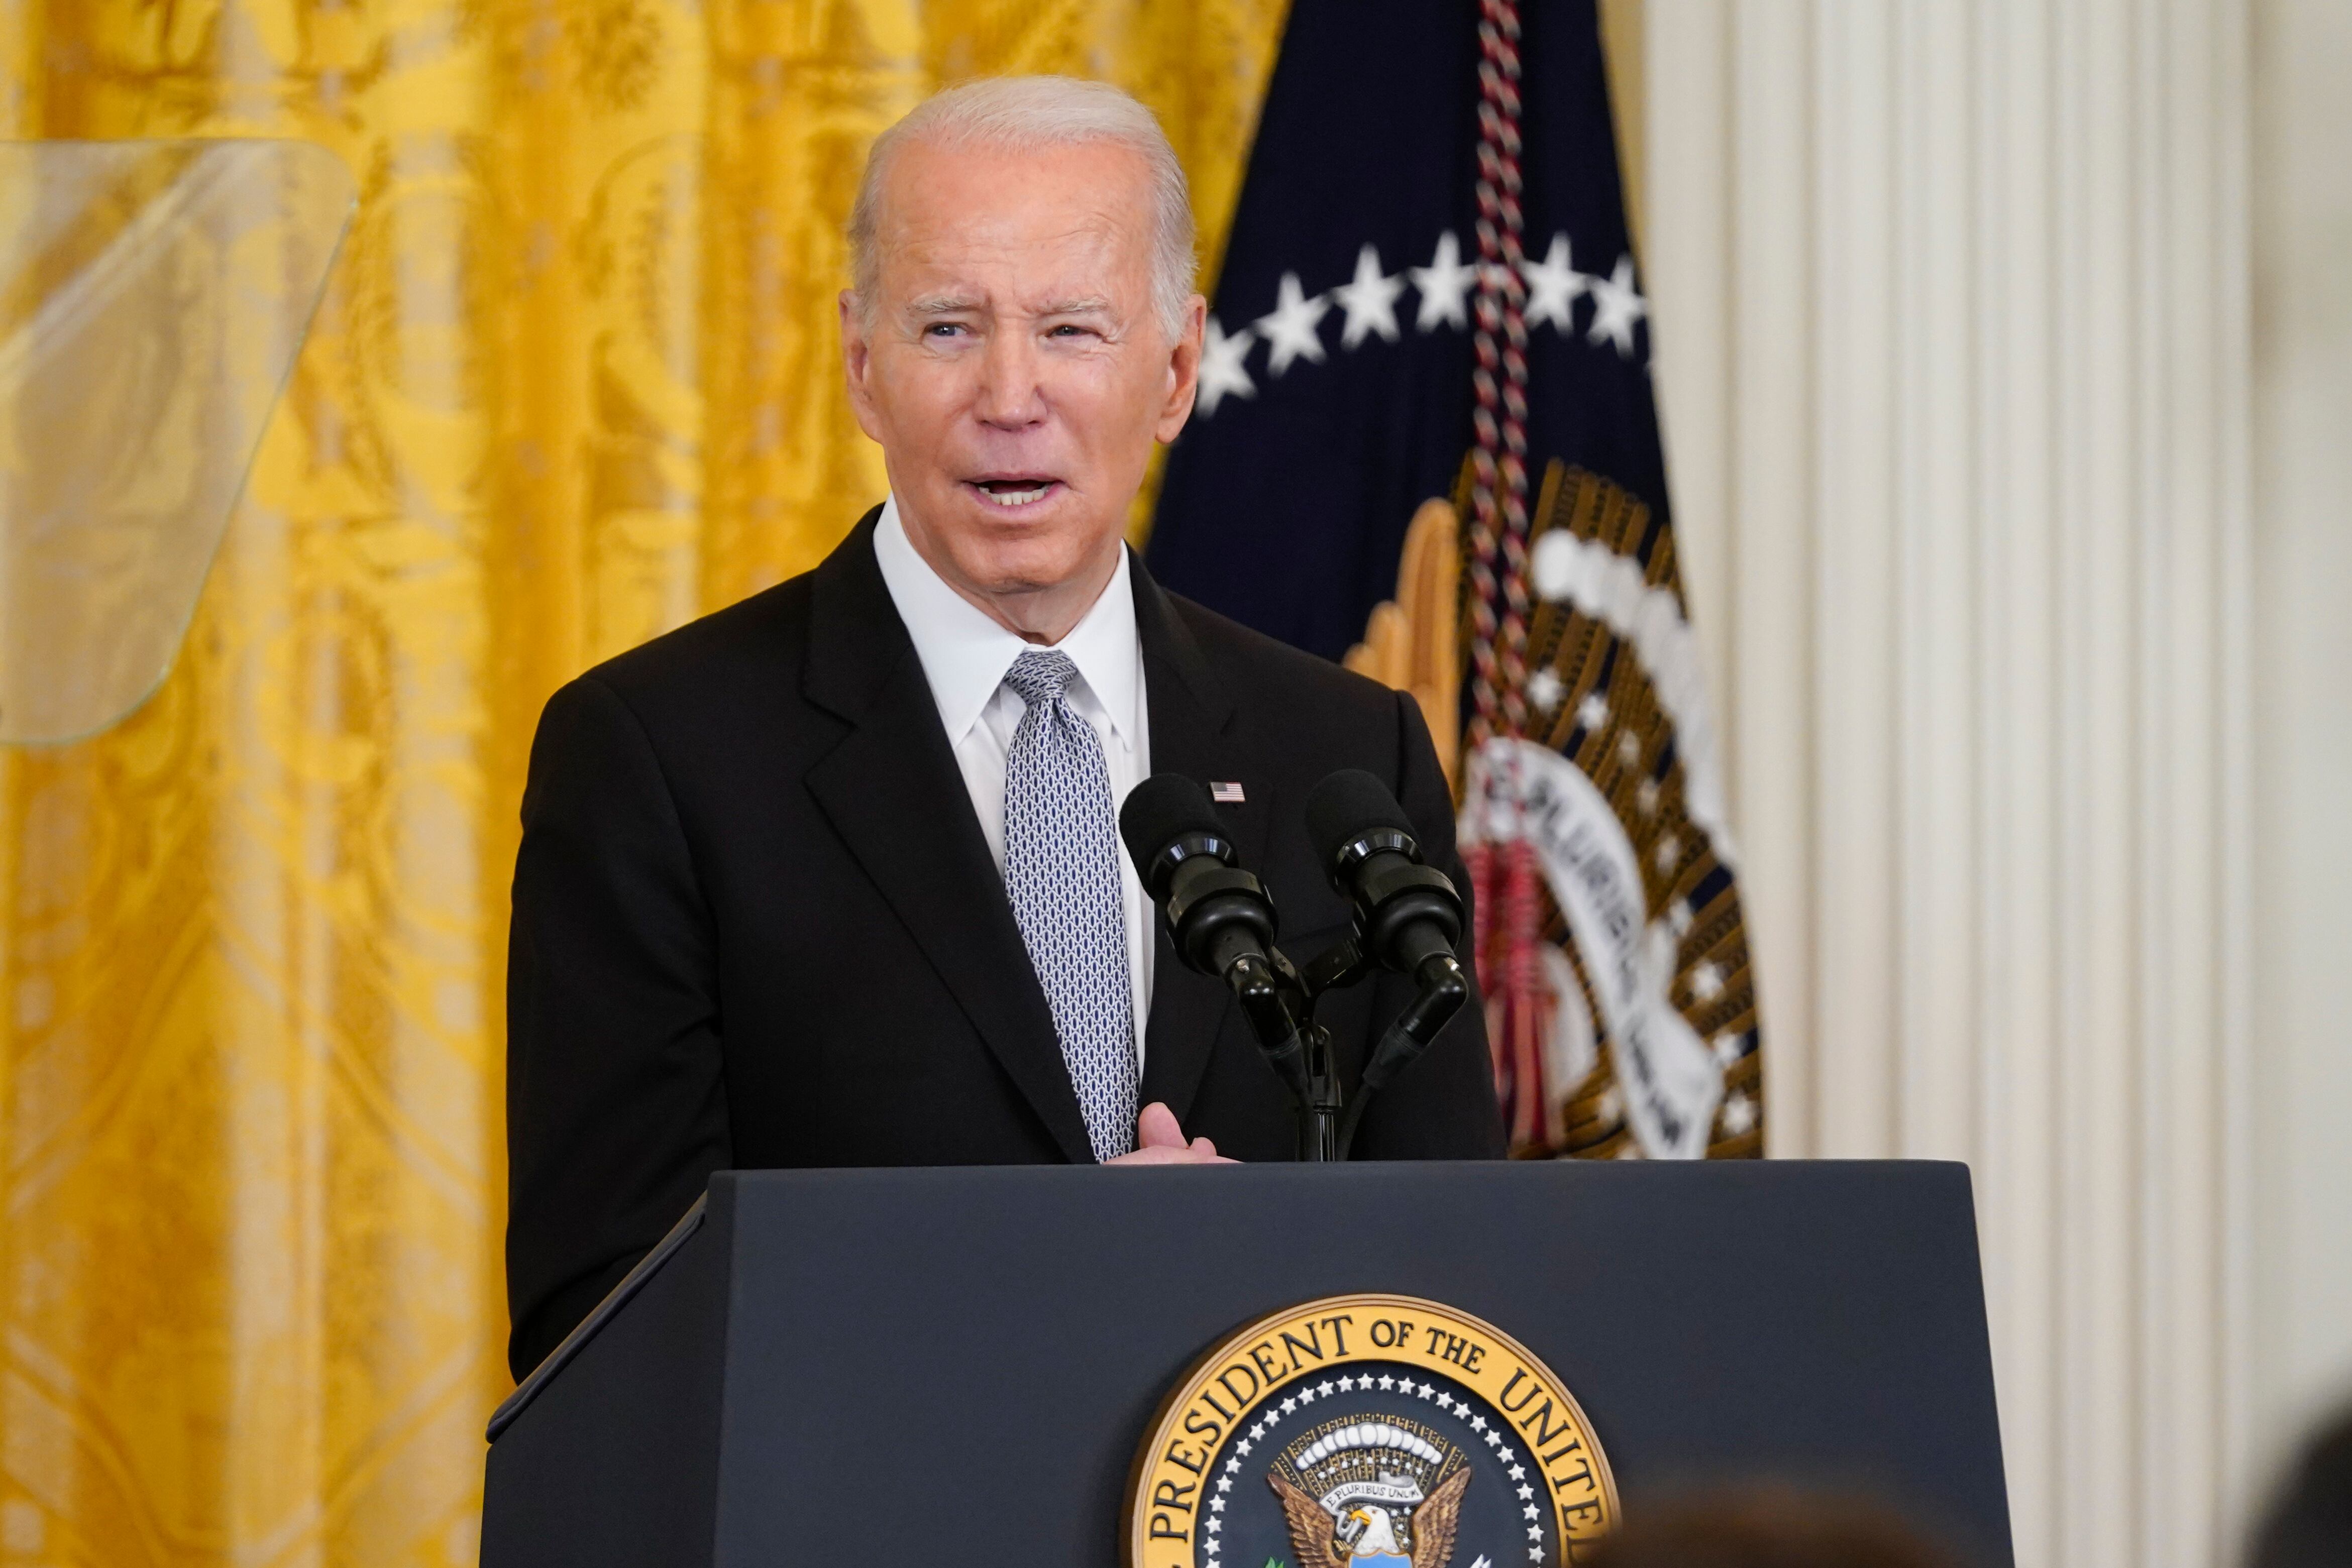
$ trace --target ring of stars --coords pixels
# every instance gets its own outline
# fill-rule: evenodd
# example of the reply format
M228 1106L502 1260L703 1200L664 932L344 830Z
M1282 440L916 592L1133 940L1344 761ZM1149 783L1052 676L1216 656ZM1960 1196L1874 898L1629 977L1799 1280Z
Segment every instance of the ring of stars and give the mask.
M1300 361L1322 364L1328 356L1320 326L1335 306L1343 313L1339 348L1352 351L1371 337L1396 343L1402 334L1397 306L1408 287L1418 296L1412 330L1424 335L1442 327L1466 330L1480 267L1464 260L1457 236L1449 230L1440 236L1429 264L1387 272L1373 245L1361 246L1349 281L1309 295L1295 270L1281 274L1274 309L1230 334L1213 314L1206 323L1196 402L1202 418L1213 416L1226 398L1255 398L1258 386L1246 362L1258 343L1268 348L1263 373L1278 379ZM1583 337L1590 345L1610 344L1622 360L1635 354L1635 329L1649 314L1630 255L1621 255L1607 277L1576 269L1570 237L1561 232L1553 236L1543 258L1523 261L1520 273L1527 290L1524 320L1530 332L1546 326L1565 337L1576 336L1576 308L1580 299L1591 302Z

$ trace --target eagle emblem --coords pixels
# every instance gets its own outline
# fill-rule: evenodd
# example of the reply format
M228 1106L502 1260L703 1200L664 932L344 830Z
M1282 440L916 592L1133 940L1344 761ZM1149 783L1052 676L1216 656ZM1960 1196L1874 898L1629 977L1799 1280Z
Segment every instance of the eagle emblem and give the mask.
M1472 1474L1461 1453L1432 1428L1397 1417L1349 1416L1326 1422L1295 1439L1268 1471L1266 1479L1281 1503L1301 1568L1445 1568L1452 1555L1462 1501Z
M1619 1502L1597 1433L1568 1388L1529 1350L1491 1324L1429 1299L1365 1292L1306 1301L1237 1328L1197 1360L1164 1399L1139 1448L1127 1492L1122 1568L1446 1568L1567 1567L1618 1524Z

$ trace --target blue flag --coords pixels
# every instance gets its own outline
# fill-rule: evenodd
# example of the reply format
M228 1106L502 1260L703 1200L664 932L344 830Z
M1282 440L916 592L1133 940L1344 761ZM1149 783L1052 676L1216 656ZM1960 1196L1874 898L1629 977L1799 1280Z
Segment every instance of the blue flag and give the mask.
M1422 0L1295 0L1219 275L1197 411L1170 455L1148 552L1152 571L1166 586L1291 643L1336 660L1362 636L1371 608L1392 595L1407 523L1422 500L1452 494L1472 439L1480 83L1477 5ZM1666 518L1664 477L1649 380L1648 325L1627 235L1602 57L1591 0L1526 5L1521 80L1529 453L1606 476Z
M1462 796L1464 852L1479 885L1477 949L1501 1092L1518 1152L1666 1157L1761 1152L1759 1036L1715 739L1679 583L1652 390L1648 311L1627 230L1599 28L1591 0L1294 0L1213 300L1197 407L1166 468L1147 556L1165 585L1265 632L1414 691Z

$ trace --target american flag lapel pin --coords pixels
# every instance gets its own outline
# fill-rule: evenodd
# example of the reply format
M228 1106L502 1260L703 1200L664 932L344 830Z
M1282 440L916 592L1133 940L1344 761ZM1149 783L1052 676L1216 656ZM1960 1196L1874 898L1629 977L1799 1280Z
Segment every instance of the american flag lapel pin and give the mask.
M1227 782L1211 781L1209 788L1212 799L1214 803L1224 805L1238 805L1245 803L1245 796L1243 785L1238 782Z

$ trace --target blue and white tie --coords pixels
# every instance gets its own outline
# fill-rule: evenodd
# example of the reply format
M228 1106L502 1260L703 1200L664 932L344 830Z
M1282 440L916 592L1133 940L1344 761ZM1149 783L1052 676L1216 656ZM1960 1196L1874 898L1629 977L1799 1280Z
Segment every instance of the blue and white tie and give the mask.
M1008 748L1004 808L1004 877L1012 908L1045 994L1096 1158L1107 1160L1134 1149L1138 1079L1117 827L1109 777L1099 737L1065 695L1077 670L1066 654L1034 649L1019 656L1003 680L1027 705Z

